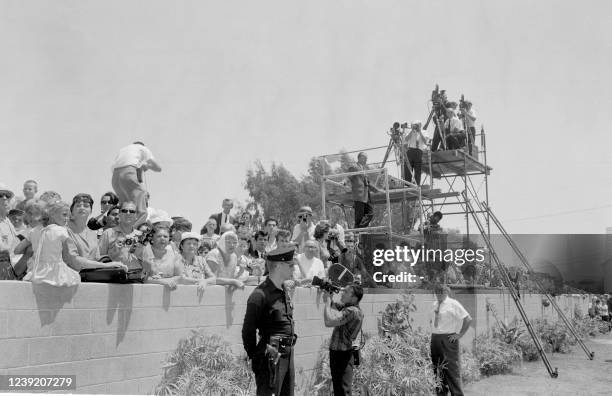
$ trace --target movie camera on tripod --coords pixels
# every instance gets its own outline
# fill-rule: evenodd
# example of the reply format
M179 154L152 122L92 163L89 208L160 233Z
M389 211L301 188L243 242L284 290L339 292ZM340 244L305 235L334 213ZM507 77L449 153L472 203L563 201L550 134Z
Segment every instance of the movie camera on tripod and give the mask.
M436 84L435 89L432 91L431 98L433 105L432 109L422 130L427 130L428 127L435 113L437 117L444 117L444 111L445 107L448 103L448 99L445 90L440 90L438 84Z

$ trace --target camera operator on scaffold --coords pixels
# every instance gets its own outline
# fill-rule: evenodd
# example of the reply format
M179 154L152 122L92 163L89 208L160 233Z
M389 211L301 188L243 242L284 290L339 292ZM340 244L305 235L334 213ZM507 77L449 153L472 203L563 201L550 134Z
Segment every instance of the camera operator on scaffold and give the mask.
M340 289L326 282L320 287L324 291L323 298L326 305L324 311L324 319L325 327L334 327L329 346L330 350L329 360L334 396L345 395L351 395L353 378L353 367L359 365L359 354L360 346L355 344L362 327L364 315L359 305L363 295L363 288L356 283L352 283Z
M476 129L475 126L476 116L474 111L472 108L472 103L469 101L464 99L464 96L462 95L459 106L460 111L459 118L463 120L465 128L464 128L467 134L467 144L469 156L474 154L473 146L474 148L475 142Z
M405 135L402 143L405 159L403 162L404 170L404 176L405 180L413 182L418 185L420 185L421 177L422 159L423 153L426 150L428 139L421 129L422 127L421 121L417 121L412 122L410 132L406 135Z

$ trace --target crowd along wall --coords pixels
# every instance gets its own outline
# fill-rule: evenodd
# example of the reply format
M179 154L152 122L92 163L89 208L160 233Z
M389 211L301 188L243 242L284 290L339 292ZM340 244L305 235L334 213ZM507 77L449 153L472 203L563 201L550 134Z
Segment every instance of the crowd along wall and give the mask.
M192 329L200 329L223 336L233 347L237 354L242 352L240 331L248 297L254 287L230 292L224 287L214 286L207 289L203 295L199 295L195 286L180 286L174 292L160 285L83 284L72 289L33 285L27 282L3 281L0 287L0 374L35 375L76 375L78 393L149 394L161 378L163 362L168 352L174 349L181 338L187 336ZM323 325L323 304L317 289L297 288L293 299L297 333L299 337L296 347L295 365L307 373L313 369L321 344L332 332ZM497 290L456 289L453 293L474 318L473 326L462 340L469 348L475 334L485 331L496 322L487 308L487 302L493 303L500 318L510 320L518 314L510 295ZM365 331L376 333L378 313L400 296L401 290L376 290L364 296L361 306L365 314ZM428 327L428 312L435 298L429 291L414 290L418 310L414 315L414 326ZM521 297L527 313L532 318L546 317L554 319L556 315L552 308L542 306L542 296L528 294ZM559 296L556 301L567 314L572 314L576 306L586 313L586 299L579 296Z

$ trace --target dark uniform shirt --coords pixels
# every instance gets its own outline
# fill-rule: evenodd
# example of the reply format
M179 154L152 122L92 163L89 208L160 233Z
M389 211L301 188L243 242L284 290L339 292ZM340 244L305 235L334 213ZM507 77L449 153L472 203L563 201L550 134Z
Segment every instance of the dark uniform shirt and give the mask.
M277 288L271 280L268 278L254 289L248 300L242 331L243 344L248 356L252 359L257 347L256 330L259 330L259 334L262 342L267 342L271 335L276 335L293 336L293 308L289 296L285 290Z

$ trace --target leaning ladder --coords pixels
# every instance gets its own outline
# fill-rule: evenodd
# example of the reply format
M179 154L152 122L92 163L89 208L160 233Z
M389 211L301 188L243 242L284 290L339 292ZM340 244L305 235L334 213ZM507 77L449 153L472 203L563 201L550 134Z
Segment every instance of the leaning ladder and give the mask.
M480 220L473 209L472 205L468 199L467 195L464 190L463 194L468 211L471 213L475 223L487 246L491 256L497 267L502 277L503 281L511 295L518 310L537 349L540 356L546 367L549 374L552 378L558 378L558 372L557 368L553 369L543 348L541 342L529 320L514 286L510 279L508 272L499 259L487 234Z
M594 360L594 352L589 350L583 341L581 337L579 337L573 325L567 318L553 297L544 291L545 289L539 280L535 277L535 282L541 292L550 302L566 326L570 331L582 348L590 360ZM489 215L508 243L517 255L529 273L534 273L533 269L528 261L497 218L485 202L482 202L482 204Z

